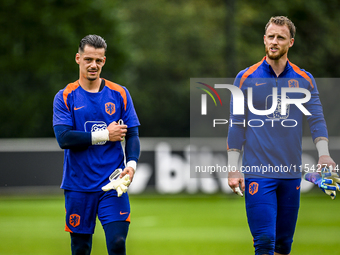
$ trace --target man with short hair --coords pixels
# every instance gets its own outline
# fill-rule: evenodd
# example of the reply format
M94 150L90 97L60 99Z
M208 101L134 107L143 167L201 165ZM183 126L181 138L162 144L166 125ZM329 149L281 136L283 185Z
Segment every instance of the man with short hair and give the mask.
M106 61L105 55L107 46L105 40L97 35L87 35L80 41L78 53L76 53L75 61L79 66L79 80L69 84L57 93L54 99L53 112L53 126L57 140L61 148L65 150L62 182L61 187L65 193L66 223L65 230L70 232L72 255L86 255L91 253L92 241L97 215L103 226L105 232L108 255L125 254L125 243L130 221L130 208L129 199L126 191L129 184L133 179L140 152L140 145L138 131L139 122L129 91L124 87L100 77L101 70ZM125 156L121 143L125 137Z
M290 254L298 214L300 195L302 144L302 122L304 114L296 104L282 105L282 100L302 100L306 94L295 92L298 87L302 91L309 91L311 98L302 105L311 115L306 115L313 139L319 154L318 164L335 167L335 164L328 152L328 138L327 129L315 81L312 75L289 61L287 56L289 48L294 45L295 26L287 17L279 16L271 18L265 27L264 43L266 55L261 61L239 73L236 78L234 85L240 88L246 96L252 90L252 104L254 109L263 111L271 109L271 105L277 102L277 106L274 112L262 115L254 114L245 102L245 115L233 115L233 97L230 104L231 110L230 123L227 140L228 152L228 164L234 169L239 169L229 173L228 180L229 185L235 193L242 194L241 189L245 194L246 209L249 227L254 239L255 254ZM243 159L244 179L238 164L240 154L243 147ZM294 88L286 94L286 98L282 98L282 92L287 88ZM264 124L256 125L256 119ZM281 112L283 106L286 113Z

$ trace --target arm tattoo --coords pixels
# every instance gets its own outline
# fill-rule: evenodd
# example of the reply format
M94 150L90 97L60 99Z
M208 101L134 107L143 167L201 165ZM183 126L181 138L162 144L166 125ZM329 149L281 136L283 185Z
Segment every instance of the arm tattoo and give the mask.
M229 149L226 151L236 151L241 153L241 150L237 149Z
M327 141L328 143L328 139L325 137L318 137L314 139L314 144L315 144L320 141L323 140Z

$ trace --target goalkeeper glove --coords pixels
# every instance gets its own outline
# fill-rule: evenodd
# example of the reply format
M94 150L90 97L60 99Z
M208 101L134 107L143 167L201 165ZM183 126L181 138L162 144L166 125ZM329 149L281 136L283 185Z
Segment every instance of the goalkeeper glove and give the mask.
M130 183L130 178L128 174L127 173L124 177L112 180L106 185L102 187L103 192L104 191L108 191L112 189L114 189L117 191L117 195L119 198L122 194L127 192L128 187Z
M337 173L330 171L332 170L331 166L330 169L324 167L321 171L321 177L320 174L316 172L312 173L307 173L304 175L304 179L313 183L317 185L322 191L328 195L333 199L335 199L336 195L336 190L340 191L340 185L339 187L340 180L339 176Z
M242 197L243 197L243 194L240 188L238 187L236 187L235 190L236 194Z
M325 180L325 184L326 184L333 187L332 189L336 191L340 191L340 178L338 173L332 171L333 169L331 165L329 168L323 168L322 174L322 178Z

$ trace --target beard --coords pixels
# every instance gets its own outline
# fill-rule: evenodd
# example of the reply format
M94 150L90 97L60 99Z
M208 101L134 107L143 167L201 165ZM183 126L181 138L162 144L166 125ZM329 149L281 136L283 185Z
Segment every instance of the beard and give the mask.
M87 77L86 78L90 81L95 81L98 77L97 76L93 76L87 75ZM88 72L94 71L98 72L98 70L89 70Z
M89 77L88 75L87 79L90 81L94 81L99 77Z
M286 49L281 49L277 52L273 53L269 50L271 48L269 47L265 47L266 55L270 58L268 59L274 60L278 60L284 55L288 52L287 51Z

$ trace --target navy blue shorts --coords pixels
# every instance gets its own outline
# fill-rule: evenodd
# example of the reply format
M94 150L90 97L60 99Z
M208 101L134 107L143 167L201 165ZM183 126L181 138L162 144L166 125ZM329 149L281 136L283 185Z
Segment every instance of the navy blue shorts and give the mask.
M297 220L300 201L300 187L301 179L277 179L255 178L246 178L245 181L246 188L245 195L246 208L249 227L254 239L255 254L274 254L274 251L281 254L289 254L290 252Z
M121 197L117 197L117 194L115 190L111 190L106 192L101 191L99 192L80 192L65 190L64 192L65 198L66 222L65 231L82 234L93 234L95 227L97 214L102 225L116 221L126 221L130 222L130 207L128 194L124 193Z

